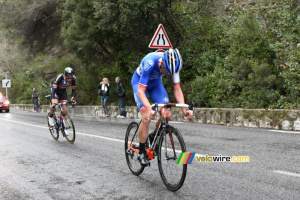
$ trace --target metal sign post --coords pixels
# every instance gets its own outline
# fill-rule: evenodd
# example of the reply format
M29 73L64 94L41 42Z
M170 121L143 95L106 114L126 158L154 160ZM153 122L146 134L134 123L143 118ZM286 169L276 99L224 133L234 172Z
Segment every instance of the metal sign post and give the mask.
M5 79L2 80L2 88L6 88L6 97L8 97L8 92L7 88L10 88L11 86L11 80L9 79L7 79L7 72L2 73L4 74L5 78Z
M6 86L6 97L8 97L8 93L7 88ZM7 81L7 73L5 73L5 78Z

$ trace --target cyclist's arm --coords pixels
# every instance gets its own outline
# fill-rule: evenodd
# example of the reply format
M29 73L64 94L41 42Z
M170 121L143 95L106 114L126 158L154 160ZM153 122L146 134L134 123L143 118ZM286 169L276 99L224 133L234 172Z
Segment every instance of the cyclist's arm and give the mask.
M149 112L151 111L151 107L150 103L147 98L145 94L146 88L148 87L140 85L139 84L137 93L139 98L144 106L147 110Z
M55 100L55 95L58 88L59 83L60 83L63 78L63 74L59 74L55 80L52 85L51 96L52 101L54 98Z
M173 85L174 91L174 95L176 99L177 103L183 104L185 103L184 100L184 96L182 90L180 86L180 83L174 83ZM192 116L192 114L188 112L186 108L182 107L181 109L185 117L186 115L189 118L193 117Z
M184 96L182 90L180 86L180 83L174 83L173 86L174 91L174 95L176 99L177 103L182 104L184 104ZM186 110L186 108L182 108L182 111Z
M180 80L179 71L172 76L173 82L174 95L176 99L177 103L184 103L184 96L182 90L180 86ZM183 113L185 110L186 112L186 108L182 108Z
M77 76L73 75L72 86L72 91L71 98L72 100L75 99L76 93L76 77Z

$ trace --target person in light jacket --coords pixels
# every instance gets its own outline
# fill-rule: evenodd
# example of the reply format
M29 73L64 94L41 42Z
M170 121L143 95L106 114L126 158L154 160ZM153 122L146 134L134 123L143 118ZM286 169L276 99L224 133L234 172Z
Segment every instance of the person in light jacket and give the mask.
M104 111L106 117L109 117L110 113L109 115L109 111L107 105L107 104L109 97L109 93L110 87L109 82L107 78L103 78L102 82L99 83L98 87L99 91L99 95L101 98L101 100Z

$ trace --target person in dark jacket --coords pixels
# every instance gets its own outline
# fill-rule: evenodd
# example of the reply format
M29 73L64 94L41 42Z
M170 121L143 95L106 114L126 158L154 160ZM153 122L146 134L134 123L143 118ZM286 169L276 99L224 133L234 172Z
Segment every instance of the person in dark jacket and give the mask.
M36 88L33 88L32 98L32 102L34 106L34 108L33 112L37 112L38 111L39 101L39 95L37 91L36 92Z
M115 81L117 85L117 95L119 99L119 110L120 114L116 117L121 118L126 118L125 100L126 95L126 91L124 86L119 77L116 77Z
M100 82L99 86L98 84L98 89L100 89L99 92L99 96L101 97L102 105L104 109L105 116L108 117L109 117L109 111L107 105L107 104L109 97L109 93L110 87L109 82L107 78L103 78L102 82Z

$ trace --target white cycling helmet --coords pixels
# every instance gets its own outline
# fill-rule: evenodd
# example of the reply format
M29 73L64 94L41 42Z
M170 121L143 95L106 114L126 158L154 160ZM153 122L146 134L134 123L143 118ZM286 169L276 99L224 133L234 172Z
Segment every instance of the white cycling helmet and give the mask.
M165 51L163 59L165 69L169 72L168 73L172 75L178 72L182 67L182 58L180 54L178 49L176 48L174 49L170 49L166 51Z

